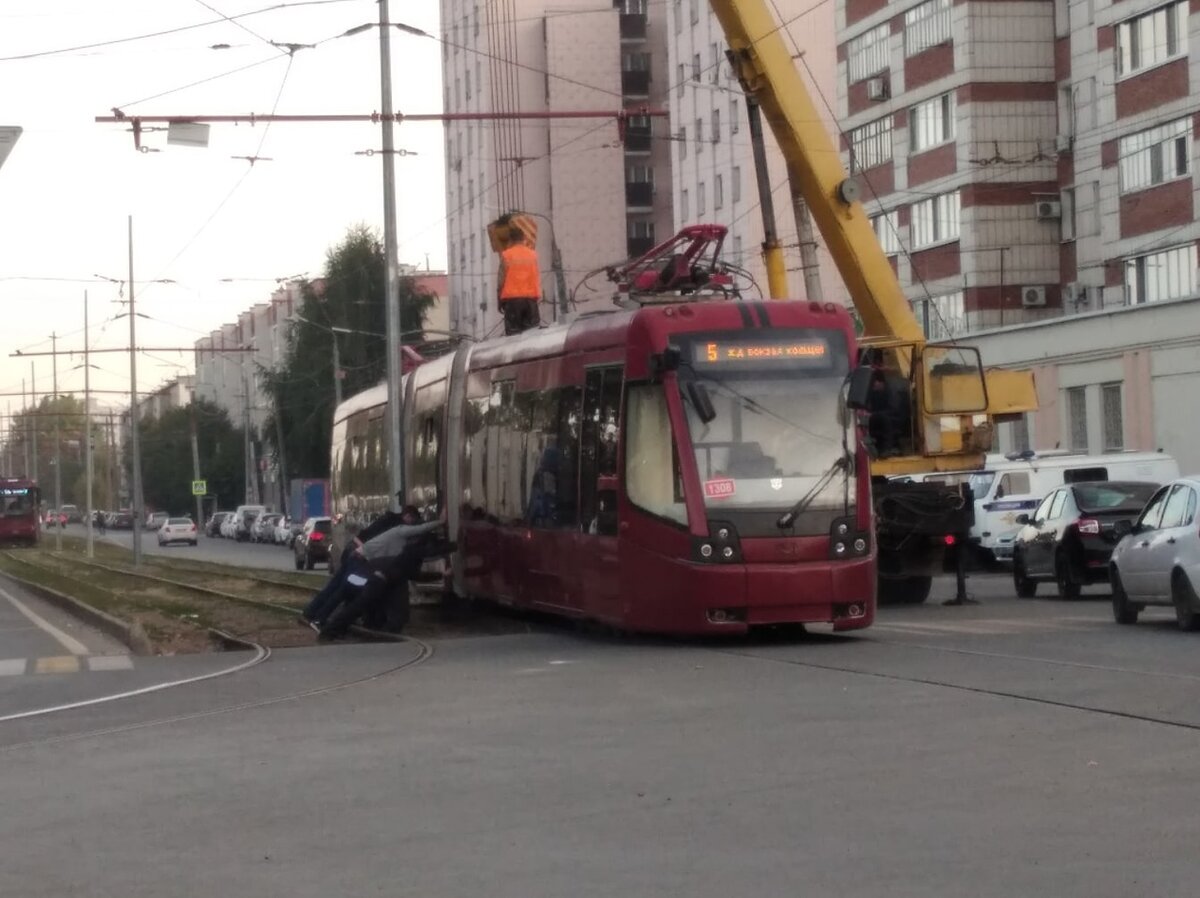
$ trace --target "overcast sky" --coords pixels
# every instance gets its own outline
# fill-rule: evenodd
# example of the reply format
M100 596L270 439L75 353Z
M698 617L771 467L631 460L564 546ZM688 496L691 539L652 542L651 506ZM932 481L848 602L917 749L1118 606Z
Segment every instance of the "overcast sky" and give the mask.
M116 284L86 281L96 275L124 280L127 276L126 215L134 215L136 281L171 278L179 285L142 285L139 289L138 345L185 347L271 293L274 278L320 273L326 249L357 221L382 227L381 160L355 153L380 147L379 126L340 124L212 125L208 149L168 146L164 133L147 134L143 143L162 152L136 153L127 127L92 122L116 106L128 114L267 113L278 99L278 113L369 113L380 109L377 29L349 37L334 37L379 15L374 0L332 0L316 5L267 0L0 0L0 126L19 125L25 131L0 173L0 392L19 392L30 361L8 358L16 350L48 350L51 331L58 331L60 350L83 347L83 289L90 292L93 347L119 347L129 342ZM397 146L418 153L397 160L400 261L445 268L442 129L439 124L406 124L397 128ZM401 113L441 111L440 44L393 30L394 103ZM162 352L139 357L139 388L149 390L192 365L191 353ZM433 0L391 0L392 18L438 34L438 4ZM128 356L116 353L95 356L92 388L128 390ZM27 59L13 58L216 21L220 23L155 37ZM59 358L59 391L82 391L83 373L78 360ZM39 393L50 389L51 358L36 359ZM268 41L320 44L297 51L291 61ZM261 65L184 90L182 86L262 61ZM0 396L0 413L20 406L20 396ZM274 6L284 7L226 22L219 19ZM270 156L254 166L232 156Z

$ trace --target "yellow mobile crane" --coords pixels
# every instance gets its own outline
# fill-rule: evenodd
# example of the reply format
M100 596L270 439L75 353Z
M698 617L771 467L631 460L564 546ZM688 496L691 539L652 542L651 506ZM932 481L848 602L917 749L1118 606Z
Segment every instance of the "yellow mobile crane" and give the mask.
M877 525L881 600L920 602L928 596L932 573L944 561L943 548L951 540L961 543L973 522L973 504L967 487L888 480L901 474L980 470L993 439L995 424L1038 408L1032 372L983 368L976 349L955 342L929 343L859 201L859 186L847 173L784 41L779 24L763 0L709 0L729 45L728 57L745 93L765 237L763 249L771 298L785 298L787 289L783 252L776 232L761 122L764 115L786 160L792 189L804 198L866 330L862 341L875 364L870 383L859 383L861 391L878 390L875 398L859 397L895 424L895 439L888 454L877 454L871 465Z

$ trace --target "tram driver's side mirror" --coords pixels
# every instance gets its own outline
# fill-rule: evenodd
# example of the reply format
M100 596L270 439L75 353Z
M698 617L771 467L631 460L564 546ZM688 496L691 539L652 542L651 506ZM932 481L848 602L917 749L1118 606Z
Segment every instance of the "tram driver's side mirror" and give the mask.
M687 381L685 389L687 395L701 422L707 425L718 416L705 384L694 381Z
M874 371L869 365L859 365L851 374L847 394L846 404L849 408L861 411L868 411Z

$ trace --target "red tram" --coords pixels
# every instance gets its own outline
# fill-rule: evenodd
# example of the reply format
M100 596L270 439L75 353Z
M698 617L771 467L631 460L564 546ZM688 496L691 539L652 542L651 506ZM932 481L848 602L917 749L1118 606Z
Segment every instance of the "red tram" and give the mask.
M756 625L826 621L840 631L869 626L875 614L875 559L867 457L845 398L845 386L857 349L847 311L832 304L777 302L680 302L579 318L567 324L473 345L421 365L403 379L406 434L405 481L410 499L429 518L444 516L458 545L448 573L455 593L604 622L632 630L685 634L740 633ZM386 505L385 387L379 386L342 403L334 417L332 473L335 510L364 516Z
M33 481L21 478L0 478L0 544L11 544L15 543L33 546L37 544L40 532L39 510L40 500L39 489Z

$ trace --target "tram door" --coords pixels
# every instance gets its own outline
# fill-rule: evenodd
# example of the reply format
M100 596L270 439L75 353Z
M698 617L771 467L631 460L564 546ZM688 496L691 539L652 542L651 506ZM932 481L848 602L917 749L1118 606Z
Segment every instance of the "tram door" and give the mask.
M578 579L576 589L586 613L604 617L617 617L620 611L620 583L618 563L617 518L615 479L617 472L619 421L622 384L622 366L608 366L587 369L583 399L580 455L579 500L580 527L576 537L575 561Z

